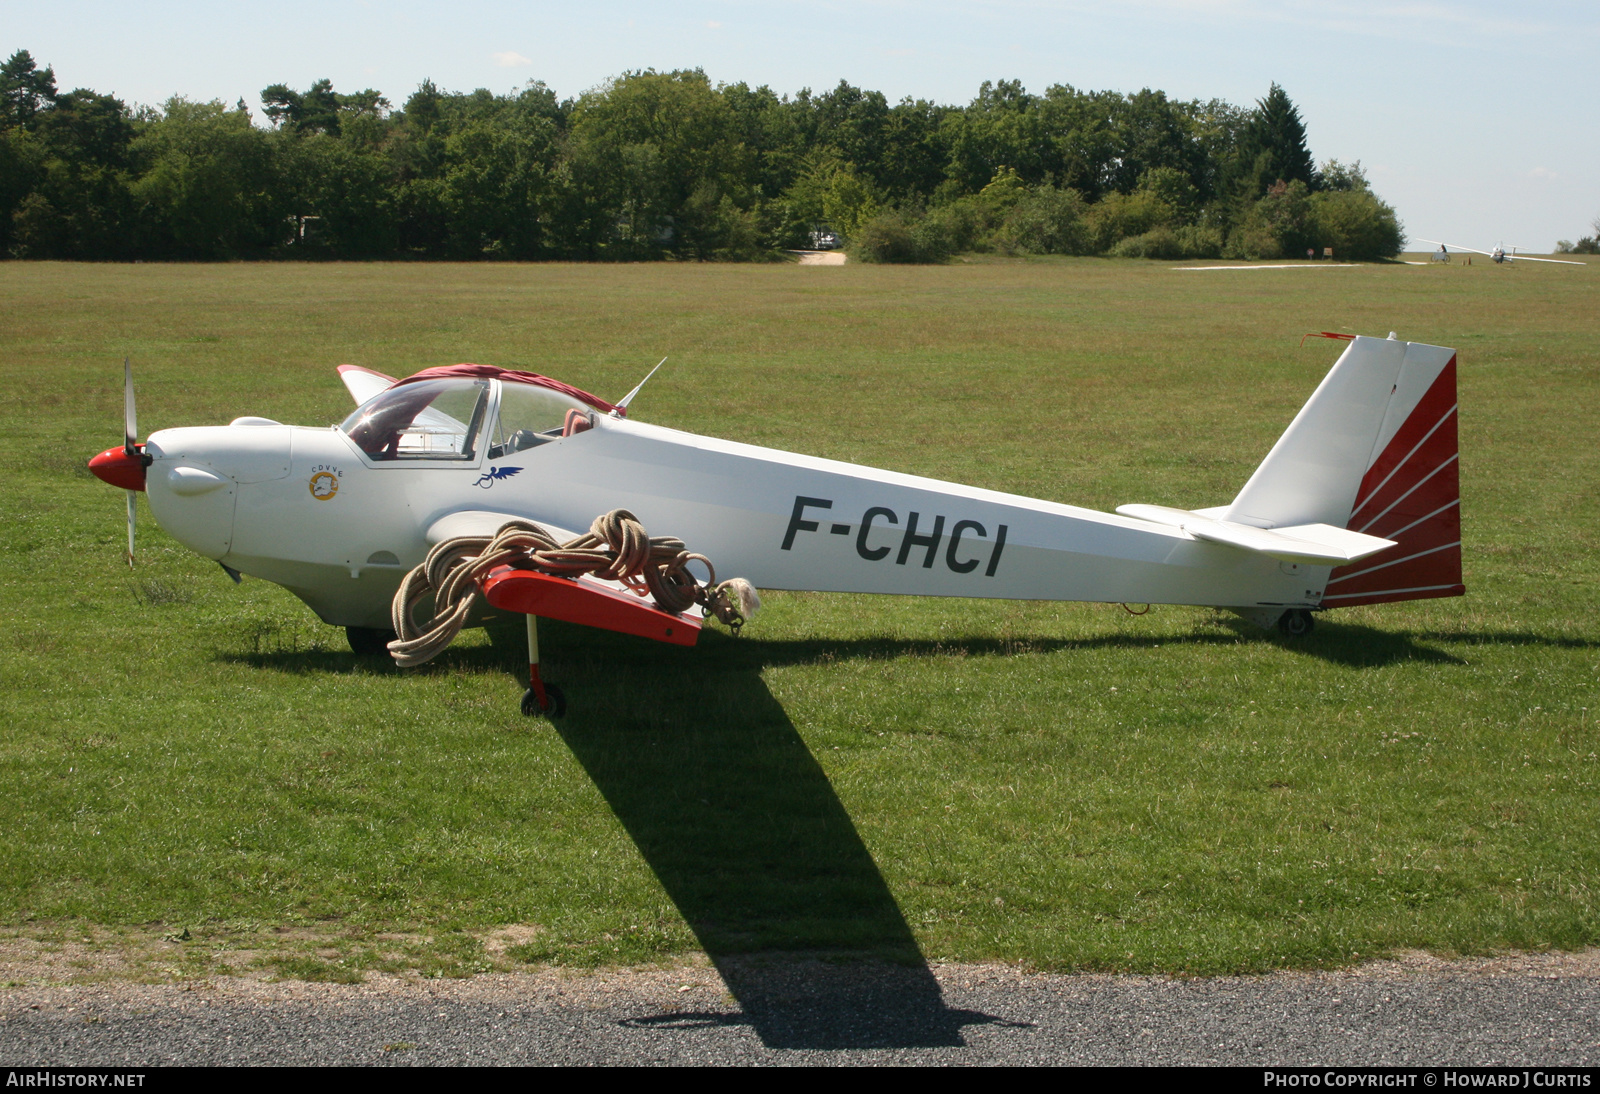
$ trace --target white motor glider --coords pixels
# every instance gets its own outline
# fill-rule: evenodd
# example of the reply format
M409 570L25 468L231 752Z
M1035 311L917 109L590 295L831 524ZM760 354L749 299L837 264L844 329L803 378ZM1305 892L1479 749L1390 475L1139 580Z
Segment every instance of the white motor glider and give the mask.
M226 426L165 429L138 445L129 371L125 444L94 457L89 466L104 481L146 495L157 521L176 539L230 572L260 577L288 588L327 623L344 626L357 652L377 652L392 637L396 591L436 545L463 536L490 537L510 521L538 522L556 542L589 527L597 514L626 509L652 531L677 535L721 569L767 589L1217 606L1296 636L1310 630L1314 610L1462 594L1454 350L1395 340L1330 334L1350 341L1340 358L1237 496L1227 505L1194 510L1131 503L1113 514L680 432L627 419L627 399L616 405L544 376L472 364L431 368L401 380L347 364L338 371L359 407L338 427L305 429L247 416ZM532 618L543 615L683 644L696 641L700 614L665 610L636 594L641 583L557 575L512 563L477 582L490 606L529 615L530 664L538 664ZM535 667L525 710L551 708Z
M1428 240L1418 240L1421 242L1434 244L1440 248L1434 257L1447 261L1451 252L1483 255L1490 258L1495 264L1513 263L1520 261L1525 261L1584 266L1588 264L1581 261L1556 259L1517 254L1515 248L1508 252L1503 245L1497 245L1494 249L1489 251L1447 244L1440 241Z

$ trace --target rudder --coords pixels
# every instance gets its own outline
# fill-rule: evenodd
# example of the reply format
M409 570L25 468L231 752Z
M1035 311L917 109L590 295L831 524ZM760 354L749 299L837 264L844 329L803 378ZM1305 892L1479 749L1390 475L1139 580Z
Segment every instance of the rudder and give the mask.
M1326 608L1463 595L1460 509L1456 355L1450 349L1414 344L1407 346L1407 354L1370 461L1356 494L1346 528L1396 541L1396 546L1359 562L1332 571L1322 601Z

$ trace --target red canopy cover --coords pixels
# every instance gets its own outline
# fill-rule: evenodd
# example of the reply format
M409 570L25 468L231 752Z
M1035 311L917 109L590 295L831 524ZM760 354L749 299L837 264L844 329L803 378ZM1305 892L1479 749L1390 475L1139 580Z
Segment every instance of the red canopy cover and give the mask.
M626 411L592 394L560 381L534 373L471 363L460 363L425 369L397 382L396 387L414 382L453 377L465 377L499 379L504 382L529 384L554 390L578 399L605 413L616 410L625 417Z

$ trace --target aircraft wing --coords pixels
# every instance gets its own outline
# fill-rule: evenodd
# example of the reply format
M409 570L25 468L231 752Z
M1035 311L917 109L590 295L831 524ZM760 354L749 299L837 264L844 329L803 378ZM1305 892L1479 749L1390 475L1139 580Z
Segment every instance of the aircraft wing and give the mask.
M397 382L396 378L364 367L346 364L336 367L339 377L359 406Z
M1474 248L1449 244L1441 241L1422 239L1418 238L1418 242L1428 243L1447 248L1447 250L1454 252L1462 252L1473 253L1493 257L1492 252L1482 250Z

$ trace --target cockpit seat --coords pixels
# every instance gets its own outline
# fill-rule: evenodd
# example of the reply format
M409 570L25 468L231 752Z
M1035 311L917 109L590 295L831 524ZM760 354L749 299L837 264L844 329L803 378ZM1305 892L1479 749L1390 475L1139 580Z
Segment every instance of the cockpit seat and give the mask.
M567 410L561 436L568 437L593 428L593 423L589 412L576 408Z

